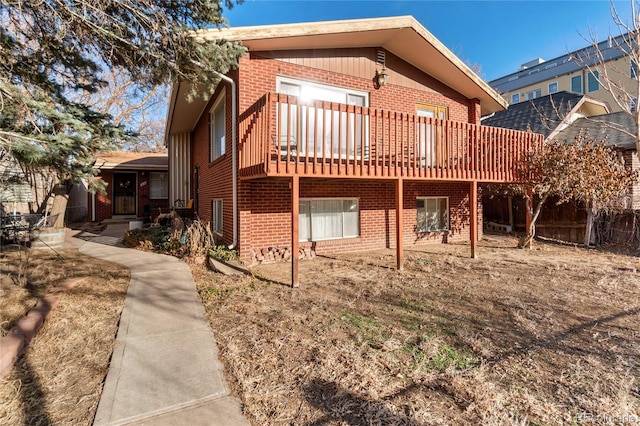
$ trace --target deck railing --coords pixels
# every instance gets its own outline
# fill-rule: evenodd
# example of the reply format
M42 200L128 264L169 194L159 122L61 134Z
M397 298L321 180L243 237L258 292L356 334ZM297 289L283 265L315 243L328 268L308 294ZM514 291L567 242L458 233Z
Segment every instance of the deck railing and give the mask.
M526 153L542 145L543 136L537 134L425 117L370 108L320 101L301 104L295 96L268 93L243 113L239 125L239 175L245 178L271 176L293 176L388 178L399 177L456 180L476 180L492 182L508 182L517 180L517 164Z

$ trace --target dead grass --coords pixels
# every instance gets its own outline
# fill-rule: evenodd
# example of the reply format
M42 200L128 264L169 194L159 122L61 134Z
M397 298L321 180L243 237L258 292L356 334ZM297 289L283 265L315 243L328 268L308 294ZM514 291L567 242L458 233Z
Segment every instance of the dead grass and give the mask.
M262 265L254 270L256 277L225 278L194 265L194 274L209 316L233 390L241 399L252 424L332 425L353 424L472 424L495 425L530 424L609 424L604 416L640 416L640 274L624 268L640 266L638 257L540 242L533 251L516 250L516 239L494 237L482 242L481 259L468 259L468 245L438 245L407 251L406 270L401 272L394 270L395 257L392 251L326 257L300 263L301 289L292 289L280 284L289 282L290 264Z
M90 277L65 293L9 376L0 382L0 424L7 425L92 424L102 390L102 385L112 351L113 343L129 280L129 270L119 265L82 255L76 250L61 250L64 260L57 259L51 251L32 251L26 264L26 253L6 252L1 254L2 290L2 329L4 333L53 286L59 284L63 279L78 276ZM25 281L17 280L22 263Z

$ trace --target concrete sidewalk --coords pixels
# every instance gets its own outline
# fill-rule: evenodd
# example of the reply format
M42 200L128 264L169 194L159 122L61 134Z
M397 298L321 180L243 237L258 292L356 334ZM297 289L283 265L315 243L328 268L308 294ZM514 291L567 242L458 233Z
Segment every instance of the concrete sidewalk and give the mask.
M139 425L250 425L241 413L240 401L229 395L213 334L208 323L188 265L176 258L122 247L119 241L127 228L127 224L114 224L109 226L98 236L78 236L85 240L78 249L85 254L124 265L131 269L131 279L122 313L111 362L94 422L95 426L132 424Z

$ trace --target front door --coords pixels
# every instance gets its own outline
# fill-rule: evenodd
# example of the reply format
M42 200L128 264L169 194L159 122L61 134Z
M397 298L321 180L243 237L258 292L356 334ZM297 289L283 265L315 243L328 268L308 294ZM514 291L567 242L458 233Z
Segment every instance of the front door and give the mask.
M136 215L136 173L114 173L113 189L114 207L113 215Z
M432 120L426 123L421 122L417 128L418 139L417 150L417 158L421 159L422 166L430 167L441 166L444 164L444 159L446 155L442 131ZM446 107L431 105L423 103L416 103L416 113L418 117L422 117L434 119L446 120L448 111Z

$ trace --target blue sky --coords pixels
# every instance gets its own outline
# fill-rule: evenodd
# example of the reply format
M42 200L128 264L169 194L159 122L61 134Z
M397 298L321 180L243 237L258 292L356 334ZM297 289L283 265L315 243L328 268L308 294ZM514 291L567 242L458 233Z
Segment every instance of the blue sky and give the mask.
M521 64L540 57L548 60L587 45L584 37L588 37L590 30L594 30L600 40L611 34L618 35L619 31L612 20L609 1L519 1L515 0L505 1L441 1L349 0L345 1L329 0L247 0L224 14L231 26L243 26L391 16L412 15L461 59L470 64L481 64L482 76L488 81L516 71ZM630 1L615 1L619 15L626 20L630 15Z

